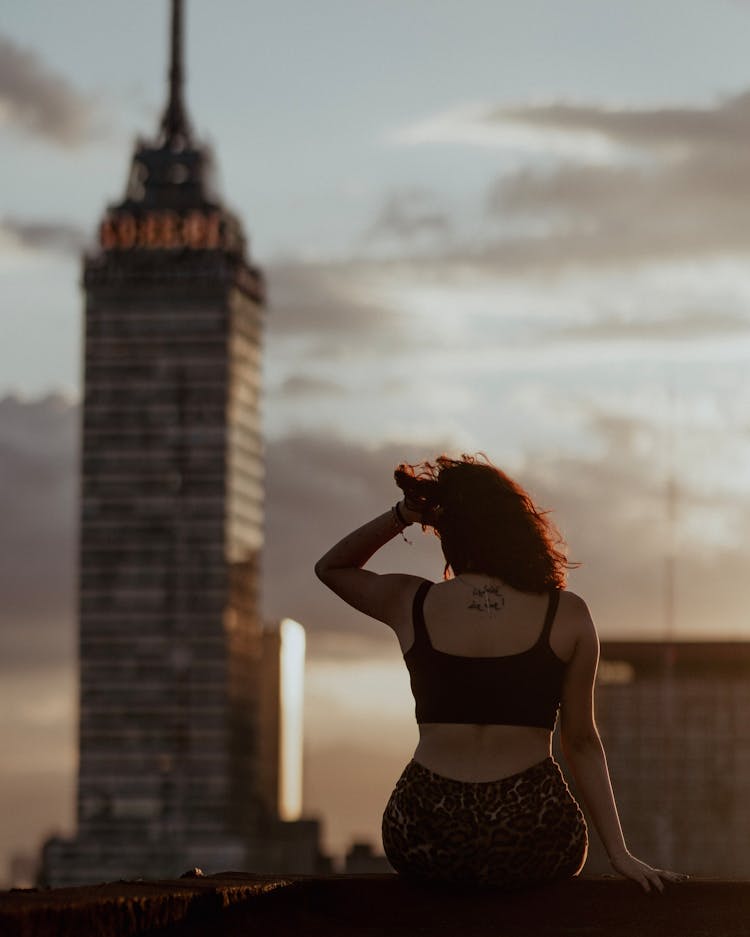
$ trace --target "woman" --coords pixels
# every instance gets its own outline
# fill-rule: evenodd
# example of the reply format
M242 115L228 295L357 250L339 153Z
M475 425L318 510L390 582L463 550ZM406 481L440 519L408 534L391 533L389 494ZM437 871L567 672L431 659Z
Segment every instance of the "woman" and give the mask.
M593 690L598 660L598 638L586 605L577 595L563 590L567 566L556 531L520 486L491 464L466 456L457 461L444 457L418 467L400 466L394 475L405 499L335 544L316 565L317 576L349 605L391 626L400 641L415 698L420 740L388 803L383 818L383 840L387 858L398 872L428 880L517 888L577 875L586 859L587 833L584 818L551 754L551 737L560 710L562 748L614 869L649 891L685 877L647 865L629 852L623 838L603 750L594 719ZM443 582L435 583L407 574L378 575L362 568L376 551L414 522L433 529L440 539L446 562Z

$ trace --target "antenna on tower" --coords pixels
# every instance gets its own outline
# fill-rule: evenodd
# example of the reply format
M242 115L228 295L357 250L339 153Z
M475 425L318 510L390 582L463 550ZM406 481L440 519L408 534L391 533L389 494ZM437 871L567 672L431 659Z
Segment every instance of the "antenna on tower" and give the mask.
M191 132L183 100L184 72L183 65L183 0L171 0L171 30L169 84L169 100L161 124L163 143L171 148L180 148L189 141Z

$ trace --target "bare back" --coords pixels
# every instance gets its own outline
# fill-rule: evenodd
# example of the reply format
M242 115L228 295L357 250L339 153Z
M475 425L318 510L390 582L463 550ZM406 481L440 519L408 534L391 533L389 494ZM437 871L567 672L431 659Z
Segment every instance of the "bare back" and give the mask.
M468 574L456 579L434 585L427 594L424 606L424 620L432 646L443 653L468 657L504 657L522 653L532 648L540 637L549 599L547 594L524 593L490 577ZM487 781L515 774L545 759L551 753L551 732L544 728L529 726L432 723L422 723L420 727L420 740L414 755L415 760L440 774L466 781ZM570 661L576 642L575 604L567 601L564 593L548 640L553 653L564 662ZM407 652L415 638L411 614L403 614L395 627L403 653Z

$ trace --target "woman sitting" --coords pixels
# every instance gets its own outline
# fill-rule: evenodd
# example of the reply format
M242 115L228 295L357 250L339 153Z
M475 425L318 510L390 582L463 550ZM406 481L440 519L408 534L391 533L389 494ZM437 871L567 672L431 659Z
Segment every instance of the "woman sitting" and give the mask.
M614 869L649 890L685 876L651 867L628 852L622 832L603 750L594 719L593 694L600 644L584 600L564 589L567 565L555 530L521 487L493 465L468 457L456 460L444 457L417 467L400 466L395 475L405 499L335 544L316 565L317 576L349 605L389 625L398 637L411 680L420 740L385 809L382 828L385 853L398 873L428 880L517 889L579 874L587 854L587 831L584 818L551 754L551 741L559 711L562 748ZM374 553L412 523L432 528L439 537L446 562L444 580L438 584L406 573L379 575L362 568Z

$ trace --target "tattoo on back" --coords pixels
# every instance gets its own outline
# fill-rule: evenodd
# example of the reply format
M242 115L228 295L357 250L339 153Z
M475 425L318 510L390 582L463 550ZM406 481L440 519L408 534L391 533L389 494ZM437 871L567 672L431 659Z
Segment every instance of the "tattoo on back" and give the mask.
M480 587L472 587L472 599L468 606L468 610L476 610L486 612L495 611L499 611L505 606L504 597L498 586L491 585Z

